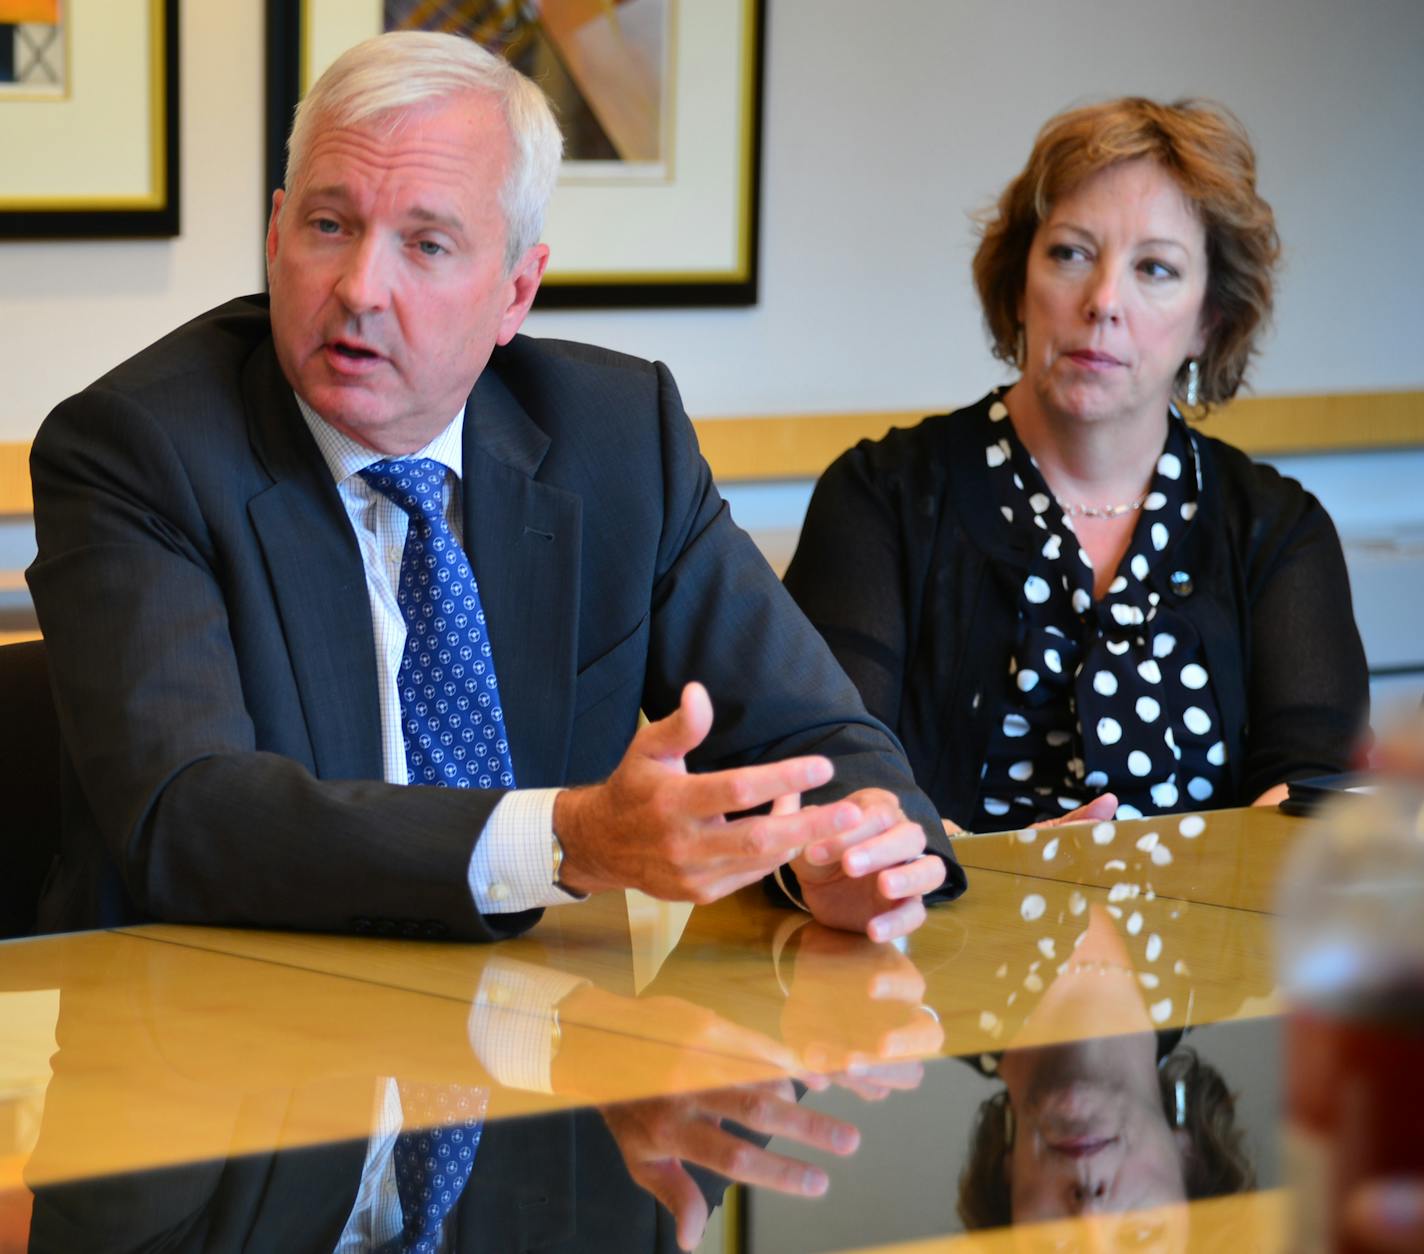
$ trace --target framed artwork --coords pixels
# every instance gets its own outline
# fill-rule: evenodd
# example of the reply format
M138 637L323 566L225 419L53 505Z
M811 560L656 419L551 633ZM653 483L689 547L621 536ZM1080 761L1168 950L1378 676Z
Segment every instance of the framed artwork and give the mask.
M179 234L178 0L0 0L0 181L0 238L161 237Z
M362 0L268 0L268 195L281 184L287 134L297 100L329 64L350 45L388 29L427 29L462 34L497 52L540 83L552 100L565 137L565 157L544 230L552 259L535 307L747 305L756 303L764 0Z

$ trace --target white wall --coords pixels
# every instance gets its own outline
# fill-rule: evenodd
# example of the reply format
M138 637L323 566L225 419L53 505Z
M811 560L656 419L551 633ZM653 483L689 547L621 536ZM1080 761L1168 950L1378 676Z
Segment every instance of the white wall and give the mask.
M1418 135L1424 118L1424 5L1418 0L1036 0L769 0L761 306L747 310L538 314L530 322L535 333L588 339L671 362L694 414L724 414L872 408L940 408L975 397L1000 375L986 353L966 274L972 243L966 213L987 201L1022 162L1038 123L1064 105L1108 93L1214 94L1239 111L1259 144L1263 191L1275 202L1290 258L1280 297L1279 330L1256 375L1262 392L1412 388L1424 386L1424 251L1417 242L1424 182ZM183 237L171 242L0 243L0 439L28 440L51 405L179 321L260 283L263 0L183 0Z
M174 326L232 295L257 289L261 282L261 131L264 58L262 0L185 0L181 5L181 237L171 241L0 242L0 379L0 440L29 440L52 405ZM0 154L4 149L4 112L0 105Z
M940 409L979 396L1001 373L987 353L967 275L974 242L966 214L991 200L1023 162L1041 121L1071 103L1111 94L1212 94L1236 109L1258 141L1262 188L1277 208L1289 258L1280 296L1280 329L1257 373L1260 391L1280 393L1418 387L1424 380L1424 253L1410 254L1424 192L1418 133L1424 118L1424 5L1415 0L1073 0L879 0L771 0L765 131L762 305L747 312L542 317L535 325L544 334L585 335L672 363L694 413L725 414L873 408Z

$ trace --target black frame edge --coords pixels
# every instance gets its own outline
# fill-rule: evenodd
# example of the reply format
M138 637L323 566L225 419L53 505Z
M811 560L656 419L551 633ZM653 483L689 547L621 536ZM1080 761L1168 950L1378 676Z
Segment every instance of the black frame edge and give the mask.
M164 0L165 42L164 62L166 203L159 209L121 210L0 210L0 240L135 239L173 238L181 234L181 101L179 0Z

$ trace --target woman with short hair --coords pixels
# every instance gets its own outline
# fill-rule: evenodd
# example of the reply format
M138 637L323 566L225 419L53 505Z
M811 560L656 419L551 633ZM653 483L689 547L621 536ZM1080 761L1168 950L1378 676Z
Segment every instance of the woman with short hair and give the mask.
M869 709L900 735L920 782L953 826L999 831L1077 812L1123 816L1277 801L1289 779L1346 769L1367 720L1367 680L1339 539L1322 506L1296 483L1186 423L1235 395L1270 314L1279 243L1271 209L1256 190L1254 154L1241 124L1218 104L1125 98L1069 111L1046 123L1024 168L986 218L973 272L996 355L1015 366L1019 378L971 406L850 449L818 483L786 584L859 687Z

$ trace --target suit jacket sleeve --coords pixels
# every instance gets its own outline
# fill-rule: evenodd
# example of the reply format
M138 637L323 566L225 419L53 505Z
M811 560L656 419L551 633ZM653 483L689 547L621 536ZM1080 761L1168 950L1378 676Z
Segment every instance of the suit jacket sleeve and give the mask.
M713 732L693 757L694 766L707 767L783 758L794 754L817 753L832 757L837 775L832 783L807 798L812 802L841 797L863 787L884 787L898 796L906 813L925 828L931 849L947 860L948 874L939 898L957 896L965 884L933 805L917 787L901 747L887 727L866 710L860 694L745 533L735 525L697 448L670 375L659 365L660 406L664 416L665 521L653 597L654 629L643 705L651 719L674 709L684 682L700 678L708 687L716 713Z

